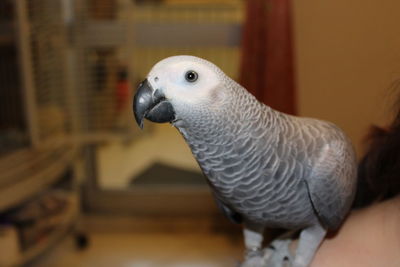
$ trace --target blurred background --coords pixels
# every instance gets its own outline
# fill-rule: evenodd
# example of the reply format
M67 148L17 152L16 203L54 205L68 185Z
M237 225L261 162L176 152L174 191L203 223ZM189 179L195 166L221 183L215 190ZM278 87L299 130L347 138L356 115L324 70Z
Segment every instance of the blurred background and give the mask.
M397 93L400 75L400 29L398 19L399 1L389 0L382 3L370 0L358 1L214 0L0 0L0 266L234 266L241 260L243 248L240 226L232 225L217 210L206 182L182 137L171 125L145 123L144 132L137 127L132 115L132 98L136 87L156 62L168 56L183 54L195 55L210 60L268 105L287 113L329 120L340 126L351 138L359 156L363 154L363 138L371 124L383 126L389 121L393 96Z

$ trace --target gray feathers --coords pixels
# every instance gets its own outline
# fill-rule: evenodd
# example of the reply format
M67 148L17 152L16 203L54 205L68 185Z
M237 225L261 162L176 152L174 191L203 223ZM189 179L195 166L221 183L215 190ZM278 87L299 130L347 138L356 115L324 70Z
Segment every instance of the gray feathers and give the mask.
M304 267L310 263L316 250L326 234L327 229L336 229L341 224L349 209L354 197L356 181L356 170L355 157L351 143L340 129L331 123L319 120L292 116L278 112L259 102L245 89L228 77L217 67L208 61L188 56L179 56L166 59L156 64L136 94L135 117L140 124L147 112L152 112L156 106L155 98L149 96L150 89L161 94L163 103L172 107L167 114L146 118L158 122L165 122L172 118L171 122L181 133L190 147L194 156L208 180L218 205L227 217L236 222L244 221L245 244L248 252L243 266L260 267L265 265L265 260L261 255L262 236L264 227L276 227L294 229L302 229L293 266ZM195 72L198 78L195 82L188 82L183 78L188 71Z
M311 224L317 219L330 228L336 228L340 223L347 212L353 197L355 180L354 154L350 143L339 128L330 123L318 120L291 116L275 111L259 102L244 89L232 81L228 81L221 90L225 90L226 99L216 108L205 108L206 111L194 107L186 117L185 124L178 128L185 138L204 173L208 178L216 194L235 211L250 220L270 226L297 228Z

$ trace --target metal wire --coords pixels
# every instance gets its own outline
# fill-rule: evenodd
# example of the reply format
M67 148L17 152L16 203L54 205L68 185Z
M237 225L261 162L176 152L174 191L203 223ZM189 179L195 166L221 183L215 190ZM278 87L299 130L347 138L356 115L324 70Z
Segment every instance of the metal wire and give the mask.
M161 59L172 55L183 54L189 54L199 56L210 60L222 67L231 77L237 77L239 58L240 28L243 18L243 1L203 1L195 3L180 1L91 0L81 5L78 25L79 29L77 47L80 47L83 69L80 73L81 94L85 113L84 120L88 131L105 130L125 130L132 131L132 117L130 105L126 105L130 100L132 92L154 64ZM119 95L118 84L125 72L132 87L123 95L129 99L121 99Z
M66 49L67 45L66 34L66 29L64 24L61 1L47 0L30 0L26 2L30 28L30 45L32 60L32 70L34 79L34 83L39 129L39 138L43 140L59 134L64 134L70 129L70 118L67 117L68 109L65 94L66 90L65 71Z
M178 54L190 54L206 58L219 65L229 75L235 78L237 74L239 58L240 26L243 19L243 2L239 0L225 1L186 1L82 0L18 0L23 2L26 8L24 16L28 25L26 39L28 52L18 56L15 40L8 38L8 43L4 44L0 41L0 80L1 84L0 145L0 154L5 143L10 143L6 136L21 136L18 142L26 145L28 136L35 132L40 142L55 138L94 140L106 140L115 135L132 135L136 128L133 123L131 111L131 98L135 87L157 61L165 57ZM4 1L0 3L0 37L5 36L2 26L12 22L14 13L10 11L12 1ZM26 76L26 72L30 72L32 97L26 98L28 94L22 94L20 78ZM18 69L18 57L29 57L28 63L30 68ZM31 117L27 110L36 115Z
M21 147L28 145L28 139L23 111L23 107L20 83L20 78L18 68L18 56L17 49L15 45L14 24L13 22L14 16L12 1L4 1L6 0L0 2L0 155Z

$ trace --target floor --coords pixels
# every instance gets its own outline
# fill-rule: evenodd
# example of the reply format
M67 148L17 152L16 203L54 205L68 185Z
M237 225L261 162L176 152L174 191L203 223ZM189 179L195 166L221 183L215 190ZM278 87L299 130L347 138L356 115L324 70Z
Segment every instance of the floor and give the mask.
M210 230L206 223L198 222L194 224L184 222L176 226L175 230L166 232L163 228L167 223L158 223L161 227L154 226L159 230L153 231L153 223L145 223L134 231L129 231L131 224L124 222L129 227L109 226L109 222L97 229L89 227L90 246L86 249L81 251L75 247L73 238L69 237L59 244L33 263L32 267L125 267L228 267L237 266L242 257L243 247L240 233L240 229L228 232L225 227L222 231ZM116 142L103 145L97 152L99 183L103 189L126 189L134 175L141 172L155 162L159 162L189 170L199 171L199 167L193 157L190 150L177 130L168 124L148 124L144 126L152 129L139 139L129 143ZM97 226L101 225L105 220L97 220ZM174 229L173 225L169 225L169 229ZM114 224L116 220L109 218ZM145 228L145 233L141 232Z
M231 230L226 218L220 221L228 223L216 228L214 220L204 219L190 219L176 222L155 220L134 221L128 218L117 219L113 215L106 218L100 216L89 219L85 218L84 223L90 238L90 244L87 249L81 251L76 248L72 237L67 238L49 251L32 264L32 267L172 267L228 267L237 266L242 257L243 247L240 228ZM170 165L190 170L200 170L185 142L176 129L167 124L153 124L150 133L142 136L140 140L127 144L115 142L102 147L97 154L100 186L105 189L119 189L128 187L134 174L140 172L155 162L160 162Z
M32 265L32 267L68 267L72 266L77 267L131 267L228 267L237 266L241 258L242 248L241 241L236 239L231 238L225 234L183 233L124 233L120 232L112 233L102 233L99 232L90 234L90 245L86 250L80 251L75 248L73 238L67 238L60 244L54 248Z
M193 170L201 172L188 146L178 131L169 124L156 124L146 121L145 126L149 130L146 134L142 134L137 140L130 143L115 142L109 143L100 147L97 152L98 168L97 172L100 186L106 189L125 189L130 186L132 177L141 172L156 162L160 162L169 165L189 170Z

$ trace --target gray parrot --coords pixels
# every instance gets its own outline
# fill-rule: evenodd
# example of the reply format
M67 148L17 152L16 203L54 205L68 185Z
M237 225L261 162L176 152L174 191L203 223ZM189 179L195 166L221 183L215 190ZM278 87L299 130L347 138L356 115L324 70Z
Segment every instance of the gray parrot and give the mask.
M142 129L144 118L154 122L170 122L182 135L190 147L195 158L207 178L219 208L233 221L243 223L246 254L243 266L265 266L266 262L262 252L263 234L265 227L273 227L300 230L298 246L291 266L300 267L308 266L328 230L334 230L338 228L349 210L354 197L356 185L356 159L351 143L342 131L332 123L315 119L292 116L277 111L261 103L244 88L227 76L215 65L203 59L191 56L173 56L158 62L139 86L134 98L133 108L136 121Z

